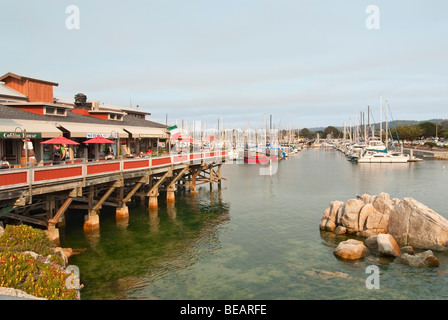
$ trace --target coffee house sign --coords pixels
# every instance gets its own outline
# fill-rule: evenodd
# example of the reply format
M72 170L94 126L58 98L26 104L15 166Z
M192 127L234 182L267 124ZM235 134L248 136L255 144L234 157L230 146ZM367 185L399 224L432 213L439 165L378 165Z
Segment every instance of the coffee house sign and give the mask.
M12 132L0 132L0 139L19 139L23 138L23 134L22 133ZM26 138L33 139L41 139L42 137L41 133L26 132Z

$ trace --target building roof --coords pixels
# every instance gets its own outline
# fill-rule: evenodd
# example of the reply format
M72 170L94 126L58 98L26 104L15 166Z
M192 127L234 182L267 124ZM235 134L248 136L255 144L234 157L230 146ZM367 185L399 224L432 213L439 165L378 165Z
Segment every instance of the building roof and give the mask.
M4 81L6 78L10 77L21 80L30 80L36 82L38 82L51 85L53 86L57 86L60 84L53 82L52 82L45 80L39 79L21 75L13 74L15 73L8 72L8 73L0 77L0 81Z
M86 125L92 124L115 126L115 127L119 126L124 128L129 127L138 127L155 128L166 129L167 126L156 122L130 116L126 115L123 117L123 121L119 122L101 119L89 116L85 116L72 112L72 108L67 110L67 115L63 117L54 115L41 115L15 108L2 103L0 103L0 119L17 119L43 121L51 121L55 123L61 122L70 123L68 122Z
M16 100L22 100L27 101L28 99L29 98L25 95L7 86L3 83L0 83L0 98L4 98Z

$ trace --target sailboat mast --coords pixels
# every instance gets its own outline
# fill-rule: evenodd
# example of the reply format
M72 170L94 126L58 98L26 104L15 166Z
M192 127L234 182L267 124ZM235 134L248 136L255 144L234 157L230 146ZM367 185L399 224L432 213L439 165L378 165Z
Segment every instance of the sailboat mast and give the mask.
M385 118L386 124L385 122L386 130L386 135L385 139L386 151L388 147L388 128L387 113L387 107L388 103L386 99L386 107Z
M380 139L382 142L382 96L380 93Z

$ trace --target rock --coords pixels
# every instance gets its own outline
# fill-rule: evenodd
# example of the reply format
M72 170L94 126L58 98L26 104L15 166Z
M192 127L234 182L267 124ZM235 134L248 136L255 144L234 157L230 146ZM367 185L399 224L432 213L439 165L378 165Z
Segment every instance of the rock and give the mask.
M428 250L423 252L413 255L406 253L402 254L400 257L400 261L403 263L408 265L412 267L437 267L439 266L439 262L437 258L436 258L431 250Z
M381 213L385 214L389 214L390 212L394 210L394 206L389 194L382 192L375 199L373 203L374 208Z
M16 289L8 287L0 287L0 295L3 295L12 297L17 298L23 300L47 300L44 298L39 298L29 294L21 290Z
M318 270L312 269L314 270L309 270L305 271L305 274L312 276L317 276L325 280L327 280L331 278L337 277L341 278L350 279L350 277L348 274L340 272L334 272L323 270Z
M367 229L366 225L366 221L368 217L369 216L374 212L374 208L372 204L370 203L366 203L362 208L359 213L359 219L358 223L359 227L359 230L365 230Z
M382 255L387 256L393 256L397 257L401 255L401 251L398 245L393 237L389 234L379 234L368 238L365 242L366 246L370 249L376 251Z
M321 219L320 228L322 230L330 231L334 231L338 224L337 222L338 218L338 216L339 208L344 205L344 202L340 201L332 201L329 206L324 212Z
M370 214L367 218L365 223L365 227L364 229L369 232L366 232L366 235L370 236L375 235L381 233L386 233L388 221L389 219L389 215L387 215L383 214L375 209L373 209L373 213Z
M390 214L387 226L387 232L392 235L401 246L405 246L409 245L415 248L428 249L440 251L444 251L448 250L448 220L441 216L431 209L416 200L412 198L404 198L395 206L395 210Z
M374 251L378 251L378 246L377 235L376 235L368 237L365 241L365 245L368 246L366 247Z
M428 249L442 251L448 251L448 220L414 199L410 198L403 198L402 200L395 198L391 199L390 195L383 192L375 196L367 194L349 200L345 203L340 201L332 201L329 207L325 210L320 223L320 229L333 232L337 231L339 235L342 229L338 226L346 227L345 232L351 234L368 238L375 235L390 233L399 246L410 246L421 249ZM395 254L399 251L394 249Z
M329 219L330 219L336 223L339 220L338 213L342 212L338 209L345 204L344 202L340 201L332 201L330 205Z
M344 241L340 242L334 251L334 255L340 258L345 259L353 260L355 259L359 259L368 255L369 255L370 252L363 242L358 240L352 239L351 239Z
M335 222L330 219L327 219L326 225L325 226L325 230L330 231L334 231L336 227L336 226Z
M400 251L403 253L407 253L408 254L413 255L415 254L414 250L412 246L405 246L401 248L400 247Z
M375 196L368 194L363 194L361 197L361 201L362 199L365 204L372 204L374 201L376 197L377 196Z
M355 199L351 199L345 204L344 213L342 219L342 226L346 227L348 232L355 232L359 231L359 215L360 211L364 205L364 202L361 200Z
M335 234L345 234L346 232L346 228L342 226L338 226L334 231Z

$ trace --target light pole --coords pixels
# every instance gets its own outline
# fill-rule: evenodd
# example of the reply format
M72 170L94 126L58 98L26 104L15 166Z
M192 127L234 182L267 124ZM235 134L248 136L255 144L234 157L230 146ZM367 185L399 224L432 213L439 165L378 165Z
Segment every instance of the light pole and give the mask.
M119 137L118 132L117 132L114 130L111 131L111 136L115 138L116 142L116 159L120 158L119 157Z

